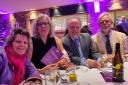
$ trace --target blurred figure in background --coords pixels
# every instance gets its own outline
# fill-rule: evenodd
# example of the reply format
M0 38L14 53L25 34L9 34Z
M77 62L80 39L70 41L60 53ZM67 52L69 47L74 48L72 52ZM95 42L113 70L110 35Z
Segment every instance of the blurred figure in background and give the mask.
M35 20L33 23L33 34L30 48L29 53L30 58L31 60L39 71L40 72L42 73L53 68L57 68L57 63L46 65L45 64L41 62L41 60L44 56L49 50L52 46L54 46L58 48L59 50L65 54L66 54L65 48L64 50L61 40L58 37L54 36L54 30L52 22L50 18L47 14L40 14ZM60 62L61 61L65 62L63 63L66 64L70 61L68 57L69 56L65 56L65 55L61 58Z
M128 34L128 33L127 33L124 31L122 26L120 25L116 25L116 30L120 32L125 33L127 36Z
M121 18L120 23L116 26L118 31L121 32L126 33L124 34L128 35L128 21L126 17L125 16L121 16Z
M105 54L109 54L111 56L108 56L111 62L113 59L115 51L115 47L116 43L120 43L121 50L120 48L120 50L122 55L124 55L128 53L127 40L126 35L123 33L115 31L111 29L112 27L113 22L112 19L111 15L107 12L103 12L99 17L98 19L98 23L100 28L100 31L96 33L96 34L92 36L92 38L95 48L99 53L103 55Z
M79 33L81 32L81 28L82 24L80 18L76 17L72 17L68 19L67 18L66 27L68 32L67 35L66 34L63 38L62 36L62 42L64 47L68 53L68 54L70 58L71 62L77 65L88 65L90 68L100 66L100 63L98 62L97 61L100 56L93 48L93 46L91 38L89 34L87 33Z
M89 33L91 36L92 32L88 29L90 28L86 25L82 27L81 32L82 33Z
M23 80L29 78L27 77L35 76L39 76L39 74L37 70L28 58L26 53L29 47L29 44L30 36L29 32L28 32L22 28L23 29L14 29L10 34L6 42L6 45L4 49L4 47L0 49L0 85L2 84L3 85L19 85Z
M68 30L66 28L64 36L68 34Z

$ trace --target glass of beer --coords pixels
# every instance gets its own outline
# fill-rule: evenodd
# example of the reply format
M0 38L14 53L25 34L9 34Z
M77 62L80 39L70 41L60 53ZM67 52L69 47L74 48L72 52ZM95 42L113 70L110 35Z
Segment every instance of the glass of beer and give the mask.
M73 73L72 71L69 75L69 78L70 82L76 82L77 80L77 76L74 70Z

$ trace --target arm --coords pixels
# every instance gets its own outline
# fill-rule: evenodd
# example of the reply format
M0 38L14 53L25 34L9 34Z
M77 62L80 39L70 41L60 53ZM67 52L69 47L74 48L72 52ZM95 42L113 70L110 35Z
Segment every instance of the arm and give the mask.
M57 37L54 37L56 42L57 48L63 52L63 50L65 50L63 47L61 40Z
M8 60L6 56L2 50L0 48L0 84L10 84L10 83L12 80L11 81L12 77L11 79L12 76L10 72L8 64Z
M63 46L62 42L61 41L58 37L54 37L56 42L57 46L58 49L62 51L61 52L65 55L62 56L62 58L66 58L70 63L70 61L69 57L66 51Z
M2 66L3 68L2 60L3 62L2 57L4 55L0 54L0 77L2 74Z
M72 52L68 46L66 46L63 42L63 45L68 54L70 59L72 63L79 65L80 63L80 57L75 54L75 52Z
M45 68L43 68L37 70L41 73L44 73L48 71L48 70L52 70L57 68L57 63L53 64L50 64L44 67Z
M30 42L29 47L27 53L28 56L30 60L32 59L33 47L33 43L31 38L30 40L29 44Z
M25 71L26 69L25 79L31 76L39 76L39 72L38 71L34 65L33 62L32 64L30 60L27 56L26 61L26 67Z

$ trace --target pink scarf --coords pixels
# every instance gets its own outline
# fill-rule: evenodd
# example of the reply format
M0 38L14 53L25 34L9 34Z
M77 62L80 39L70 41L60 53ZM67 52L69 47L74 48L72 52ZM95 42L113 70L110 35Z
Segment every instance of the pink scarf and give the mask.
M20 84L22 80L25 73L25 63L26 59L25 56L26 58L25 54L23 55L19 55L14 52L12 48L13 47L5 47L5 48L9 62L13 67L12 66L13 70L13 80L12 85L19 85L19 82Z

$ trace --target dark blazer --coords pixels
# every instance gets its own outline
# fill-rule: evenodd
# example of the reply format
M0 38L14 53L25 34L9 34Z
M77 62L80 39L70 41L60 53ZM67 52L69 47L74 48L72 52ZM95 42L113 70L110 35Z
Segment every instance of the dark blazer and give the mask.
M82 33L79 35L80 41L80 42L83 54L86 59L88 58L95 59L96 59L100 56L99 53L97 53L94 49L92 42L91 37L88 33ZM64 47L68 54L72 63L79 65L80 63L80 58L78 49L75 44L73 40L72 40L68 34L62 38L62 42Z

